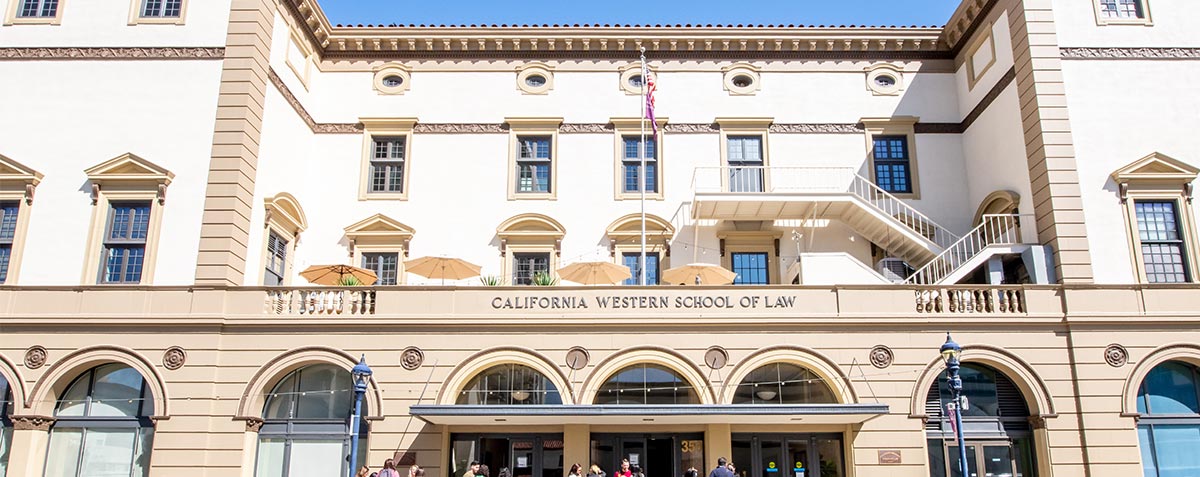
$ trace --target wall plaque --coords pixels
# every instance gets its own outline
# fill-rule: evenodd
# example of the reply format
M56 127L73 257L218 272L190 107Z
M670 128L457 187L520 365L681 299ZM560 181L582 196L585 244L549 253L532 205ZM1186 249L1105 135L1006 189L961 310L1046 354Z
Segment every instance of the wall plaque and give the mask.
M901 452L898 450L878 450L878 464L902 464Z

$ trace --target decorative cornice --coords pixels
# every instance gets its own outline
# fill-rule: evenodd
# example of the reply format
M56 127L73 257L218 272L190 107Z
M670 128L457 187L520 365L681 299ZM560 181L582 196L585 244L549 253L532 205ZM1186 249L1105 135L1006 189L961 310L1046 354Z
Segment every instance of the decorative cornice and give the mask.
M970 38L999 0L964 0L952 15L940 34L939 43L951 49L951 57L956 56L967 42L961 40Z
M13 415L11 419L14 430L21 430L48 431L56 421L55 417L35 415L20 415L22 416Z
M684 134L696 134L715 133L719 132L719 127L714 123L669 123L663 127L663 133Z
M363 129L361 125L356 123L317 123L307 111L297 98L286 85L273 68L268 68L268 76L271 82L277 89L293 109L310 129L314 134L356 134L361 133Z
M413 130L414 133L434 134L505 134L510 132L504 123L418 123Z
M0 60L178 60L223 59L225 55L225 47L5 47L0 49Z
M804 123L788 124L776 123L770 125L768 131L772 133L815 134L858 134L864 131L861 125L852 123Z
M1061 47L1060 52L1061 58L1086 60L1091 59L1146 60L1200 59L1200 48L1186 47Z
M581 134L604 133L610 133L615 130L606 123L564 123L559 126L559 133L566 134Z

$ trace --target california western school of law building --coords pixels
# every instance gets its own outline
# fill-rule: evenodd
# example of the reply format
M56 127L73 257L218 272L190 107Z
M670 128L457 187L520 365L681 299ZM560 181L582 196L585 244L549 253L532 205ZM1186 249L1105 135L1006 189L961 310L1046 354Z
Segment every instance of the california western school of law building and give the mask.
M1200 169L1195 127L1200 106L1200 3L1190 0L965 0L943 26L703 25L411 25L392 17L377 25L332 25L315 0L0 0L0 446L0 477L171 476L318 477L346 475L349 455L377 471L385 459L423 466L431 477L461 476L472 460L515 477L563 477L574 463L614 471L625 458L650 477L678 477L691 466L706 474L724 456L742 477L952 477L960 462L941 347L949 334L962 346L963 432L971 477L1171 477L1200 475L1200 243L1194 191ZM373 271L373 285L324 285L300 275L311 267L341 264ZM445 278L417 267L424 257L461 259L470 273ZM372 370L355 420L352 369L362 359ZM567 273L584 267L629 273L597 281ZM654 122L642 122L643 93L654 85Z

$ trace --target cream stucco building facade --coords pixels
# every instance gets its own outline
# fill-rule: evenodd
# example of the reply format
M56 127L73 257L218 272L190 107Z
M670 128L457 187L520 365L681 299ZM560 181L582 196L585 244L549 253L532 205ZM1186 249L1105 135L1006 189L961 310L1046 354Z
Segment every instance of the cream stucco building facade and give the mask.
M572 464L599 465L610 475L625 458L650 477L672 477L730 458L739 477L950 476L957 461L939 350L948 332L962 345L970 407L964 414L971 470L981 476L1179 476L1200 474L1200 287L1200 218L1192 203L1200 162L1191 135L1200 106L1199 5L1187 0L966 0L943 27L524 25L332 25L314 0L5 0L0 35L0 460L0 476L82 475L317 476L344 474L350 443L350 369L363 357L374 371L365 395L359 458L376 470L385 459L420 465L433 477L460 475L476 460L509 477L564 477ZM648 278L659 286L529 286L537 274L584 261L639 264L643 179ZM405 260L450 255L478 265L500 286L406 274ZM322 264L353 264L378 273L374 287L312 286L298 272ZM739 274L734 285L665 283L664 271L691 263L715 264ZM642 48L656 88L657 133L642 139Z

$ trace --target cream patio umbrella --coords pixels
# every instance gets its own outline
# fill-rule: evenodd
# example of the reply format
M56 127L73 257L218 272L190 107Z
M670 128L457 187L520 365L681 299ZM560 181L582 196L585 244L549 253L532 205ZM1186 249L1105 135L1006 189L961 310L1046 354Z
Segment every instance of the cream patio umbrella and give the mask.
M362 285L367 286L374 284L377 280L376 273L370 270L343 264L335 264L333 265L317 265L311 266L300 273L301 277L314 284L327 285L339 285L344 278L348 276L352 276L358 280Z
M443 286L446 279L457 280L478 276L481 272L481 267L457 258L439 257L427 257L410 260L405 262L405 271L431 279L441 279Z
M702 263L695 263L665 270L662 275L663 283L694 285L726 285L732 283L738 275L718 265Z
M593 262L576 262L558 270L559 277L564 280L586 285L615 284L631 277L631 272L629 268L611 262L595 261Z

